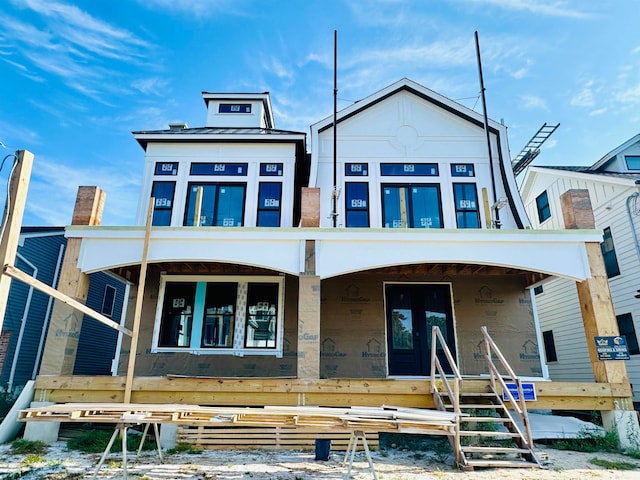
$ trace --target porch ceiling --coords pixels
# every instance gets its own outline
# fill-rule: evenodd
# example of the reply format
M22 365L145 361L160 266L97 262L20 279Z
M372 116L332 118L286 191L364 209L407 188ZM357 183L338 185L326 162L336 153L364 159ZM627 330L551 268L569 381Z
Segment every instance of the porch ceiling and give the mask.
M315 241L315 274L325 278L366 270L403 265L429 265L433 268L453 268L458 273L467 274L493 272L498 267L502 273L512 271L563 277L579 281L589 277L590 272L585 243L601 242L601 232L589 230L536 231L530 230L455 230L329 229L307 228L277 229L264 228L176 227L157 227L152 230L148 259L150 264L168 264L183 263L197 269L197 265L216 263L254 267L297 275L305 269L305 241ZM86 273L104 270L112 270L140 263L144 237L144 227L73 227L67 227L66 236L83 239L77 267Z

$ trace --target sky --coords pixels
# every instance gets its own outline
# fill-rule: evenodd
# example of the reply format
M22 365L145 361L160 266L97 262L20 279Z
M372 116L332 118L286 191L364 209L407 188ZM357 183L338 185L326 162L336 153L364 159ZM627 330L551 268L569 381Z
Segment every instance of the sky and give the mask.
M23 225L68 225L79 185L98 185L107 193L102 225L134 225L145 151L134 140L131 131L165 129L170 122L185 122L191 127L205 126L206 111L201 92L270 92L276 128L310 133L310 125L333 114L333 30L338 36L338 109L342 109L400 79L406 77L481 113L482 109L474 32L479 36L488 116L508 126L510 154L514 158L543 123L561 125L544 145L535 165L590 165L640 131L640 0L91 0L70 2L62 0L1 0L0 15L0 156L27 149L35 155ZM0 193L4 199L10 164L0 170Z

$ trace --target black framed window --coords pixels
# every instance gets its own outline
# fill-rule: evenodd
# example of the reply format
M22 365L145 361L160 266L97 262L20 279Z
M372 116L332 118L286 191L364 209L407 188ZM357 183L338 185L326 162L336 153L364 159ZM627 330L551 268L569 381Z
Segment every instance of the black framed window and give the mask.
M476 185L473 183L454 183L453 187L457 227L460 228L480 228L480 216L477 195Z
M249 283L247 293L245 348L276 348L277 326L278 284L272 283Z
M189 226L243 226L244 212L246 188L246 184L220 183L190 183L187 196L187 208L185 214L184 225Z
M621 315L615 316L617 321L620 335L625 337L626 343L628 347L629 354L633 355L640 354L640 348L636 334L632 314L630 313L626 313Z
M116 288L110 285L105 285L105 288L103 296L103 300L101 310L102 314L108 317L112 317L115 304L116 296Z
M548 330L543 332L543 339L545 352L546 362L557 362L557 356L554 337L552 330Z
M260 163L260 176L283 176L283 163Z
M369 227L369 200L368 183L360 182L349 182L345 184L345 197L346 227Z
M380 166L381 176L438 176L439 174L438 164L434 163L381 163Z
M178 163L157 162L155 165L155 169L154 174L158 176L176 176L178 172Z
M384 184L382 190L383 224L384 228L443 228L440 188L438 184Z
M152 226L167 226L171 225L171 219L175 188L175 182L158 181L153 183L152 188L152 196L154 199L154 208L152 222Z
M536 199L536 204L539 222L541 223L551 217L551 214L549 201L547 191L543 191Z
M608 279L614 277L620 274L620 272L611 231L610 227L608 227L603 230L603 241L601 244L601 249Z
M456 177L475 177L474 165L472 164L451 164L451 176Z
M165 351L188 351L200 354L235 354L241 352L255 354L278 355L282 353L284 316L282 308L284 281L281 277L266 276L261 278L237 276L161 276L159 297L159 311L155 321L153 347Z
M539 285L535 287L534 288L534 293L535 295L539 295L543 293L544 292L543 285Z
M247 176L248 163L192 163L190 169L190 175L223 176Z
M259 185L257 218L257 226L262 227L280 227L281 207L282 183L276 182L261 182Z
M219 113L251 113L251 104L228 104L224 103L219 105Z
M368 163L345 163L345 176L368 176Z

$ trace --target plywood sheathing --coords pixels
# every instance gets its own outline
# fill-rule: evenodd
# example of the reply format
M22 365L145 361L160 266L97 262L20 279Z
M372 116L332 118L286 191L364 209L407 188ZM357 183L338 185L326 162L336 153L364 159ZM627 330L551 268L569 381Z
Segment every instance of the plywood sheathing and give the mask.
M83 315L64 303L56 300L52 312L50 324L44 349L40 371L41 375L68 375L73 373L79 338L82 325ZM68 238L57 289L62 293L82 303L86 302L89 283L89 277L77 268L78 259L82 239ZM99 187L79 187L72 220L72 225L100 225L105 194Z
M320 227L320 188L314 188L306 187L302 188L301 201L301 227Z

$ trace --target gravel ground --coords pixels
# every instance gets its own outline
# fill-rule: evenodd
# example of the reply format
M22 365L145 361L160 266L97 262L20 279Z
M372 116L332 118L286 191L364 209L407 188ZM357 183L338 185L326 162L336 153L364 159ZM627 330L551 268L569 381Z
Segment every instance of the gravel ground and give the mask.
M282 480L343 479L347 468L342 462L344 453L332 452L328 461L315 461L313 451L236 450L232 451L205 451L201 454L170 454L162 464L154 452L143 452L139 458L130 458L127 478L141 480L193 479L204 480ZM371 452L379 480L455 479L460 480L537 479L541 480L572 479L586 480L592 478L630 480L640 480L640 460L611 453L582 453L556 450L541 445L537 451L545 459L545 469L480 469L470 472L463 472L453 466L452 457L442 453L426 451L415 452L398 449ZM24 455L10 455L9 445L0 445L0 478L28 480L69 480L91 478L101 455L67 450L65 442L56 442L49 447L47 452L39 461ZM98 475L99 479L123 479L121 455L115 453L110 455ZM351 478L358 480L373 478L363 453L357 452ZM589 462L593 457L614 462L625 462L637 465L634 471L608 470Z

